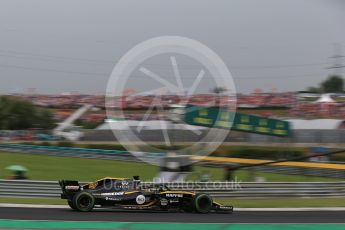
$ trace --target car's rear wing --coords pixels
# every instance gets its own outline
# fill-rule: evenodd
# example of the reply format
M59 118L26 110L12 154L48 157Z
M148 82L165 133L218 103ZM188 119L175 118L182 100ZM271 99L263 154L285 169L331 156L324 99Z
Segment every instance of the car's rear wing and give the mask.
M73 195L82 189L82 187L79 183L78 181L68 180L61 180L60 179L59 184L62 190L61 198L64 199L72 199L70 198L74 196Z

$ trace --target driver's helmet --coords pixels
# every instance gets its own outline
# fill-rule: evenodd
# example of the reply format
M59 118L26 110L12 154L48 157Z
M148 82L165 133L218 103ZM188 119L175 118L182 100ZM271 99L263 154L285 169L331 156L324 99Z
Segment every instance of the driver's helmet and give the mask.
M135 189L139 189L141 181L139 177L140 176L133 176L133 188Z

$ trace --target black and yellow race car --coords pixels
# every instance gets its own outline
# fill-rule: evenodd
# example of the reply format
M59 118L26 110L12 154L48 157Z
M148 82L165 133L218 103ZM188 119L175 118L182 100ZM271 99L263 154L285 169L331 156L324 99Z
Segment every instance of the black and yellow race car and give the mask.
M106 207L110 208L126 210L141 210L164 211L178 211L204 213L215 212L233 212L233 206L227 206L214 202L212 198L207 194L201 193L196 193L188 191L178 191L169 189L166 185L160 184L153 184L149 186L142 186L138 176L132 178L113 178L107 177L92 183L81 185L78 181L64 180L58 181L62 190L61 198L67 200L69 206L74 210L85 212L90 211L98 207L102 208Z

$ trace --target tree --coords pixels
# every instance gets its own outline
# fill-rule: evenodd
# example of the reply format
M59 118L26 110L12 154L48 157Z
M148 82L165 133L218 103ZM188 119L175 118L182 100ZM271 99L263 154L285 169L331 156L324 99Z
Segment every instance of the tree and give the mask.
M9 130L19 130L31 128L37 128L50 129L55 126L51 112L49 110L35 107L32 103L18 98L7 96L0 96L0 129Z
M306 91L310 93L321 93L321 89L318 87L308 87Z
M344 92L344 81L342 77L341 76L333 75L328 78L328 79L321 83L321 86L322 92L327 93L340 93Z

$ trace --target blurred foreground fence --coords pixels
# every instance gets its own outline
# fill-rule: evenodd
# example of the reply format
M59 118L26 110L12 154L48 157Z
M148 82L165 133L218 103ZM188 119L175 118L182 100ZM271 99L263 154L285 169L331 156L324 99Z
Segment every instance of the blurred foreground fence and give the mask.
M178 183L168 184L172 190L183 190L208 193L214 197L225 198L278 198L301 197L345 197L345 182L289 182L285 183L279 182L233 182L197 182L183 183ZM61 191L57 181L42 181L20 180L0 180L0 197L31 198L59 198ZM143 187L144 187L153 183L142 182Z

